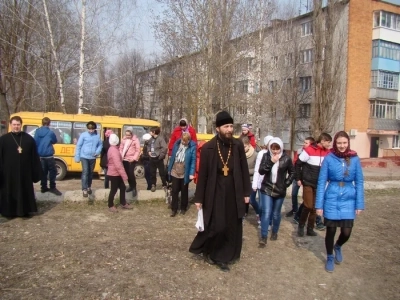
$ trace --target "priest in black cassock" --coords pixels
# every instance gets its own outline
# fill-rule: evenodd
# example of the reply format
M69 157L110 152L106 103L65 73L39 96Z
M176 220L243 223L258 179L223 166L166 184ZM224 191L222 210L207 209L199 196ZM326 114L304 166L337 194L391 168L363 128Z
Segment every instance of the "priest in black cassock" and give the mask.
M229 264L238 260L241 254L243 229L242 224L242 219L245 213L245 203L249 203L249 197L252 191L246 156L243 143L239 140L233 137L233 120L227 111L220 111L216 117L216 129L218 134L203 146L200 156L199 172L194 201L197 209L203 208L204 231L197 234L188 251L197 254L202 254L208 263L215 264L223 271L229 271Z
M39 182L42 170L39 156L38 155L35 140L28 134L21 131L22 125L22 120L19 116L15 116L10 119L11 132L0 137L0 214L5 217L9 218L18 217L28 217L29 213L37 211L33 182Z

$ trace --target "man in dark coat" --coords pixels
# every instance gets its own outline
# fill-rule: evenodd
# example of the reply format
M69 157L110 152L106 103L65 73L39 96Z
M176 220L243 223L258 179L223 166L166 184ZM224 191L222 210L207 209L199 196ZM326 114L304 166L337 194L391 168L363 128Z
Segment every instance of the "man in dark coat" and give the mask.
M229 271L229 264L239 259L241 254L243 230L242 219L245 213L245 203L249 203L249 197L252 192L246 156L243 144L240 140L233 138L233 120L229 113L222 111L216 115L216 129L218 134L203 146L200 156L200 166L194 201L197 209L203 208L204 226L204 231L198 233L191 245L189 251L196 254L202 254L208 263L217 265L223 271Z
M42 169L40 159L38 155L35 141L28 133L21 132L22 120L19 116L15 116L10 119L11 132L0 137L0 214L5 217L11 218L16 217L28 217L29 213L37 211L35 195L33 186L33 182L38 182L41 178Z

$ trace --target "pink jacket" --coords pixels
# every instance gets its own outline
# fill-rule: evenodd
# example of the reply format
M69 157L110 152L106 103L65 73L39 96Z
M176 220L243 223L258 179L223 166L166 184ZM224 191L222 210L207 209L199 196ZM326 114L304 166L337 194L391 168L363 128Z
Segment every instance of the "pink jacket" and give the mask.
M128 180L128 178L123 165L121 155L117 146L115 146L111 145L107 153L108 162L108 166L107 175L110 176L121 176L123 180Z
M140 153L141 149L140 148L140 144L139 140L136 135L132 135L132 139L127 139L124 137L121 142L119 148L119 150L123 160L127 160L131 162L133 161L137 161L139 158ZM131 143L126 152L125 156L123 156L123 154L125 143Z

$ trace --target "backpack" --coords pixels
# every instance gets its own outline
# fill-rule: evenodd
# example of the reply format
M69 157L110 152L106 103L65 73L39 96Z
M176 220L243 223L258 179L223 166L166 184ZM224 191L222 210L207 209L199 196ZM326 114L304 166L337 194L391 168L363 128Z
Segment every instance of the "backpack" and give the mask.
M196 153L196 162L195 175L193 180L195 184L197 184L198 178L199 169L200 165L200 155L202 146L207 142L205 141L198 141L198 143Z

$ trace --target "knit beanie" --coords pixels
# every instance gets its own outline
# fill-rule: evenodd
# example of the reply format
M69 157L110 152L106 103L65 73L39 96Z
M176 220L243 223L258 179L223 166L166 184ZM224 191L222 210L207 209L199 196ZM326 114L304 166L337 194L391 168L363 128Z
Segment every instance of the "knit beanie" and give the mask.
M114 145L114 146L118 145L119 141L119 139L117 135L115 134L111 134L109 138L109 141L110 145Z
M242 126L242 129L245 129L249 130L249 125L247 124L242 124L241 128Z
M233 119L228 112L224 111L220 111L216 116L216 127L219 127L228 124L233 124Z

